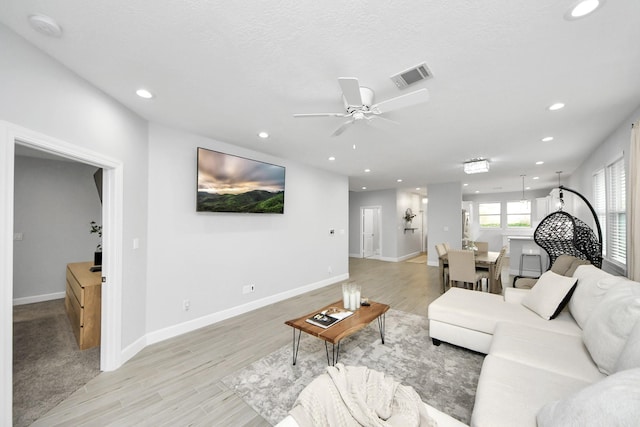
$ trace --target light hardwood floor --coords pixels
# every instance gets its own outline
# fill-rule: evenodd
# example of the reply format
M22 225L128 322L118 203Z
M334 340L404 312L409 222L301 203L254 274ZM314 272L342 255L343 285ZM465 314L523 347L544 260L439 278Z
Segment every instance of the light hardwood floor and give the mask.
M270 426L267 422L219 381L227 375L246 366L285 345L291 345L291 329L283 322L341 298L341 284L335 284L215 324L147 347L116 371L102 373L35 423L34 426L75 426L84 425L99 426L112 425L125 426L138 425L161 426ZM391 305L394 309L426 316L428 304L440 294L437 268L409 262L392 263L380 261L350 258L350 279L363 286L363 296Z

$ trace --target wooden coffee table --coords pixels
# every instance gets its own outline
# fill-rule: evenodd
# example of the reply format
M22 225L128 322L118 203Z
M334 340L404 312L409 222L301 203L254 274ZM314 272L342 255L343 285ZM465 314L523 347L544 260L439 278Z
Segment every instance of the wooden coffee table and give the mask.
M381 337L382 344L384 344L385 322L385 313L390 309L389 305L379 303L370 301L370 306L362 306L346 319L332 325L326 329L306 322L307 319L319 312L326 310L331 307L342 307L343 302L340 300L322 308L318 309L298 318L286 321L285 324L293 328L293 365L296 364L301 335L302 332L324 340L328 364L332 366L337 363L339 354L341 340L357 332L365 327L374 320L377 319ZM332 359L329 358L328 343L332 343ZM296 340L296 330L298 330L298 336Z

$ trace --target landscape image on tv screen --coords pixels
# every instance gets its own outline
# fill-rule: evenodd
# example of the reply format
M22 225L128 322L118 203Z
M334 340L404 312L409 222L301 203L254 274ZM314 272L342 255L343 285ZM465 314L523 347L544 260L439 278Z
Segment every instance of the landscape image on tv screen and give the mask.
M197 212L279 213L284 213L285 170L284 167L219 152L198 147L197 172Z

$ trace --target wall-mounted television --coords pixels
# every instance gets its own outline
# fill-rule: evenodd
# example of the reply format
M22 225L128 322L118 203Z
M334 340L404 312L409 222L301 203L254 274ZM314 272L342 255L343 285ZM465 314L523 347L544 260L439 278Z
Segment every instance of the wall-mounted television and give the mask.
M204 212L274 213L279 214L284 214L285 172L285 167L249 159L199 147L197 153L197 212Z

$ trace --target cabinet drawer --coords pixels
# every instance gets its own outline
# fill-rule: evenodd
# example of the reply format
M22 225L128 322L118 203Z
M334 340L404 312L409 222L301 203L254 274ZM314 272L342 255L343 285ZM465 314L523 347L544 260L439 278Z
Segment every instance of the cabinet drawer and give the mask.
M85 304L84 299L84 294L83 289L71 271L67 268L66 277L68 287L77 300L80 306L84 307Z
M67 289L65 300L65 308L70 321L71 326L74 334L79 344L81 336L82 328L82 310L78 303L78 302L74 295Z

